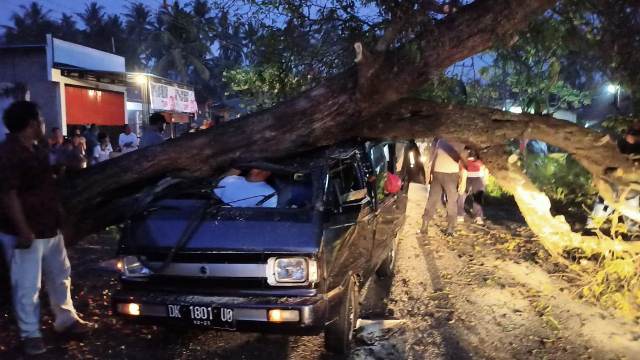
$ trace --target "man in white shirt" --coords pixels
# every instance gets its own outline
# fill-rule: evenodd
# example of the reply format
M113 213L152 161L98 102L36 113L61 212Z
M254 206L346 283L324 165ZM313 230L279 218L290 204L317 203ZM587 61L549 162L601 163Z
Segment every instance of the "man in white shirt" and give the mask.
M138 139L137 135L133 133L129 125L124 125L124 132L119 135L119 139L118 143L121 150L123 154L136 150L138 147Z
M238 207L277 207L278 199L275 189L265 182L271 175L270 171L258 169L251 169L248 174L244 177L236 175L230 175L225 177L218 183L218 187L214 190L215 194L225 203L231 206Z
M432 220L436 213L437 206L441 202L443 191L446 195L447 223L447 230L444 232L445 236L453 236L457 219L457 202L458 194L463 192L466 182L466 178L460 183L460 175L466 166L466 158L461 157L465 145L458 143L448 142L440 138L436 138L432 145L430 160L426 178L430 184L430 188L427 203L423 217L423 221L421 229L421 233L427 235L428 223ZM462 183L462 190L458 187Z

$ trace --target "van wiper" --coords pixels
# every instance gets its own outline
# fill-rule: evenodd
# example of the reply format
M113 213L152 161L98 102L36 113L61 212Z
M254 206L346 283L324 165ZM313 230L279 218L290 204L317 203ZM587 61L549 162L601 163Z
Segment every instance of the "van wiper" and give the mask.
M186 246L200 226L208 213L217 210L218 206L212 208L208 202L195 212L193 217L189 221L185 229L176 243L176 244L171 250L161 265L157 267L147 262L141 257L139 257L140 263L155 273L159 273L163 271L171 264L176 253L184 247Z
M257 207L261 207L265 203L272 198L277 195L277 191L266 195L257 195L249 197L238 199L232 201L226 202L222 200L219 196L212 191L212 193L217 200L219 200L222 205L231 206L235 203L236 203L257 198L263 198L257 202L256 202L255 206ZM213 190L217 189L226 188L223 186L221 187L217 187Z
M196 211L193 217L189 221L184 231L161 265L156 266L149 263L141 257L139 259L143 265L155 273L159 273L165 270L171 264L176 253L186 246L199 228L207 215L208 214L214 214L223 204L230 205L233 203L260 197L264 198L255 204L259 207L278 194L274 192L267 195L259 195L237 200L227 203L218 204L212 207L209 202Z
M274 192L270 194L264 196L264 198L256 203L256 206L260 207L269 200L275 196L276 196L276 192Z

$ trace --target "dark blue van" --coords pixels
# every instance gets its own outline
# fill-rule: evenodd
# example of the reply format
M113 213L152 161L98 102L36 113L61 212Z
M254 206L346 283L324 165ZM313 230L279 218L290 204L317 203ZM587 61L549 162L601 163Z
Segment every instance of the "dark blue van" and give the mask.
M358 313L359 291L374 274L383 277L392 275L397 233L403 222L407 201L409 161L404 142L363 142L318 150L296 158L273 163L240 164L235 167L241 170L256 168L271 171L269 182L277 192L277 207L238 207L222 203L215 196L216 181L197 179L183 181L167 189L167 193L130 221L123 232L119 249L122 288L113 296L114 311L127 318L239 331L253 331L295 334L315 334L324 331L326 348L335 353L348 352ZM394 194L384 192L384 180L391 172L404 180L401 190Z

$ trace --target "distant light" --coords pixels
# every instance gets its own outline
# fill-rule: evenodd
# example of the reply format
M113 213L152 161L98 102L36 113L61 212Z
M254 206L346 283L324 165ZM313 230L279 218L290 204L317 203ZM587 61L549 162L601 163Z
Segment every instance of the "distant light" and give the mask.
M142 74L139 74L135 76L134 81L139 84L142 85L144 85L146 82L146 76Z
M509 112L511 112L517 114L521 114L523 111L521 107L519 106L513 106L509 108Z
M612 94L616 93L619 89L619 86L614 84L608 84L606 88L608 93Z

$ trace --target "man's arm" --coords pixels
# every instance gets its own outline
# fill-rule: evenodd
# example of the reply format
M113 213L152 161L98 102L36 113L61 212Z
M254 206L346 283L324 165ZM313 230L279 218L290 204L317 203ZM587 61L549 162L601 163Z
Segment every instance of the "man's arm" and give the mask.
M25 249L30 247L34 239L34 235L28 224L24 213L23 208L17 195L17 190L9 190L3 197L4 206L8 213L9 218L15 227L18 233L16 248Z

